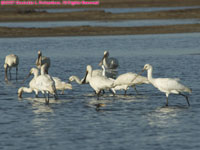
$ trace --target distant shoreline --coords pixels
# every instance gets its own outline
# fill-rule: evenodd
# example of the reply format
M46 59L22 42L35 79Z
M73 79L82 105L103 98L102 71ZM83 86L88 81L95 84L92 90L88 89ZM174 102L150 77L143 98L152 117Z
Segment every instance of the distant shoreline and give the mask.
M69 5L23 5L25 6L20 5L2 6L0 4L0 8L26 8L30 9L37 8L92 8L127 8L146 7L171 7L190 6L200 6L200 1L198 0L86 0L89 1L99 1L100 4L95 6L85 5L86 6L81 5L77 5L73 6ZM65 1L63 0L54 0L60 2ZM49 0L41 0L39 1L51 1ZM70 0L73 1L82 1L80 0ZM22 0L25 1L32 1L30 0ZM39 0L37 0L35 1L38 2Z
M65 27L45 28L14 28L0 27L0 37L45 37L66 36L87 36L108 35L128 35L149 34L157 34L178 33L185 33L200 32L200 25L198 24L188 24L184 25L177 25L159 26L139 27L92 27L88 26L70 27Z
M25 11L17 10L19 11L11 11L6 11L0 12L0 22L9 22L40 21L87 21L92 20L96 21L101 20L109 21L130 20L154 19L186 19L195 18L200 19L200 8L194 8L196 9L171 10L165 11L145 12L141 12L121 13L113 13L105 12L102 10L93 11L72 12L52 13L43 12Z
M114 13L106 12L102 10L95 10L79 12L68 12L54 13L40 12L33 10L40 8L105 8L126 8L149 7L175 7L192 6L200 6L200 0L174 0L172 1L166 0L105 0L100 0L100 6L84 7L80 6L73 7L69 7L39 6L35 7L27 6L17 6L13 7L9 6L5 7L0 6L0 22L19 22L52 21L117 21L128 20L163 19L200 19L200 8L180 10L159 11L153 12L142 12L120 13ZM177 33L183 33L200 32L200 24L185 24L183 25L174 25L156 26L134 27L96 27L89 26L69 27L37 28L16 28L0 27L0 37L31 37L44 36L42 37L51 36L82 36L105 35L124 35L147 34L154 34Z

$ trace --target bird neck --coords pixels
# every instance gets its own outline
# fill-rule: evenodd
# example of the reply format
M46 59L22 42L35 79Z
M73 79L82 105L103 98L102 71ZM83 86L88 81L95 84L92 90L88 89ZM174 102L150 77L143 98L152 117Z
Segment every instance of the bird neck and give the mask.
M107 63L108 65L108 59L106 55L103 60L103 66L104 64L105 68L109 68L108 67Z
M79 84L81 84L81 83L80 79L76 76L73 76L74 80Z
M153 74L152 76L153 68L149 68L151 69L148 69L147 73L147 77L150 82L153 80Z
M89 81L92 77L92 70L90 71L88 71L87 80Z
M39 71L36 71L32 74L34 74L34 78L37 78L39 73L37 72Z
M103 64L102 66L102 76L106 76L105 73L105 68Z
M45 73L45 69L42 69L41 67L41 75L44 75Z
M47 69L46 71L47 64L46 63L42 65L41 68L41 75L47 74Z

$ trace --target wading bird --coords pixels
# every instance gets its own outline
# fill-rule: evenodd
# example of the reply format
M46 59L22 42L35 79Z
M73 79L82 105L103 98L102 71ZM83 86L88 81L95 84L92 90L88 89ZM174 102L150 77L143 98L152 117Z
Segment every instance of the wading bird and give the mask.
M85 83L86 82L86 78L88 78L88 81L90 85L94 90L98 97L99 98L101 90L112 90L113 94L115 93L114 89L113 88L114 81L109 79L109 78L106 77L101 75L99 76L100 75L94 76L92 74L92 67L91 65L87 65L86 70L86 74L83 81L81 82Z
M183 92L186 92L191 93L192 91L191 89L187 87L180 83L179 84L179 79L167 78L153 78L152 74L153 70L153 68L150 64L146 64L143 69L143 70L147 70L147 75L148 79L152 85L158 89L162 92L165 93L166 97L166 106L168 106L168 98L169 94L174 93L172 94L177 94L181 95L185 97L188 104L188 106L190 106L189 99L188 101L188 96L181 93Z
M46 74L45 72L47 64L45 64L41 66L41 75L38 76L36 80L36 84L37 90L41 91L44 95L46 104L49 104L49 94L50 94L54 95L55 99L57 99L57 93L56 89L55 82L50 75Z
M25 87L23 87L19 88L18 93L18 97L21 98L22 98L22 94L23 92L28 93L32 93L34 91L36 95L37 98L38 96L38 92L40 92L36 89L38 89L36 85L36 80L38 76L39 72L38 69L34 68L32 68L29 73L27 77L23 80L25 81L32 73L34 75L33 79L29 82L29 88ZM63 81L57 77L52 77L53 81L54 79L56 90L60 90L62 91L61 94L64 94L64 90L68 89L72 89L72 85Z
M11 68L14 67L16 68L16 79L17 81L18 68L19 60L18 56L14 54L9 54L11 55L7 55L5 58L5 62L4 66L5 72L5 80L7 81L8 80L7 73L7 69L9 69L10 81L11 79Z

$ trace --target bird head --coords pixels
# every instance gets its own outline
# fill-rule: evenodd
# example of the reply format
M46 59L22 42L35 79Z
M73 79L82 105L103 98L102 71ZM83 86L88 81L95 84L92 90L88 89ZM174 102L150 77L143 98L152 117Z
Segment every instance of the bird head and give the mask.
M86 82L86 80L89 72L91 75L92 71L92 66L91 65L87 65L86 69L86 73L85 76L81 82L83 83L81 84L85 84Z
M104 56L109 56L109 52L108 51L104 51Z
M104 58L108 57L109 56L109 52L108 51L104 51L104 55L99 64L99 66L102 66Z
M148 70L153 67L149 64L145 64L143 70Z

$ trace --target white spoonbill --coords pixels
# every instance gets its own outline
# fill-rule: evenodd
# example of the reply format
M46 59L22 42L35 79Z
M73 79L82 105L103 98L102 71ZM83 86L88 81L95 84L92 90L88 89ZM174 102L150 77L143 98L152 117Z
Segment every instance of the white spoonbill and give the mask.
M126 73L119 75L115 81L114 80L114 85L116 89L114 90L119 90L121 86L121 90L124 90L125 92L125 96L127 91L127 90L130 86L134 88L137 94L138 94L137 90L136 89L136 85L147 84L149 84L150 83L147 78L139 75L135 73L129 72L127 73Z
M56 92L55 82L50 75L46 74L45 71L46 69L44 68L48 65L46 64L45 64L41 66L41 75L38 76L36 80L36 83L37 89L43 93L45 97L45 101L48 105L49 101L49 93L53 95L54 95L55 99L57 99L57 90ZM45 94L47 94L47 98L46 96Z
M86 78L87 76L90 85L95 91L98 97L99 98L101 90L105 90L107 89L112 90L113 94L114 93L116 92L112 89L114 83L112 79L111 81L110 79L106 77L101 75L102 76L96 75L98 76L93 76L92 73L92 67L91 65L87 65L86 70L86 74L84 79L83 82L84 83L86 82Z
M192 91L191 89L187 87L180 83L179 84L179 79L175 78L176 79L170 78L153 78L152 74L153 70L153 68L150 64L146 64L143 69L143 70L147 70L147 75L148 79L153 86L157 88L162 92L165 93L166 97L166 106L168 106L168 97L170 93L177 94L181 95L185 97L189 107L190 106L189 99L188 101L188 96L183 94L182 93L182 92L186 92L191 93Z
M22 98L22 96L23 92L30 93L32 93L34 91L37 98L38 96L38 92L40 91L37 90L36 81L37 78L39 73L38 69L34 68L32 68L29 73L27 77L25 78L28 78L32 73L34 75L33 79L29 82L29 88L25 87L20 87L18 90L18 97L21 98Z
M100 66L104 65L106 69L117 69L117 68L119 65L118 60L116 58L110 57L109 59L108 55L109 57L109 52L108 51L104 51L104 55L102 59L99 64L99 66Z
M38 58L36 60L36 65L38 69L41 69L41 67L43 64L47 64L46 69L45 67L46 70L45 71L48 75L48 70L50 66L51 62L49 57L42 56L42 53L39 49L38 54Z
M10 78L11 80L11 72L10 72L12 67L15 67L16 69L16 79L17 81L18 68L19 60L18 56L14 54L9 54L11 55L7 55L5 58L5 62L4 66L5 72L5 80L7 81L8 80L7 73L7 69L9 69Z
M22 93L24 92L28 93L32 93L34 91L36 95L36 97L38 97L38 93L39 91L37 89L36 84L36 80L38 76L39 71L37 70L39 69L33 68L32 68L29 73L29 74L24 80L30 76L31 74L35 74L34 75L33 79L29 82L29 88L25 87L23 87L19 88L18 93L18 97L22 98L20 97L22 97ZM72 85L63 81L57 77L52 77L53 81L54 80L56 88L56 90L61 90L62 92L62 94L64 94L64 90L68 89L72 89Z

